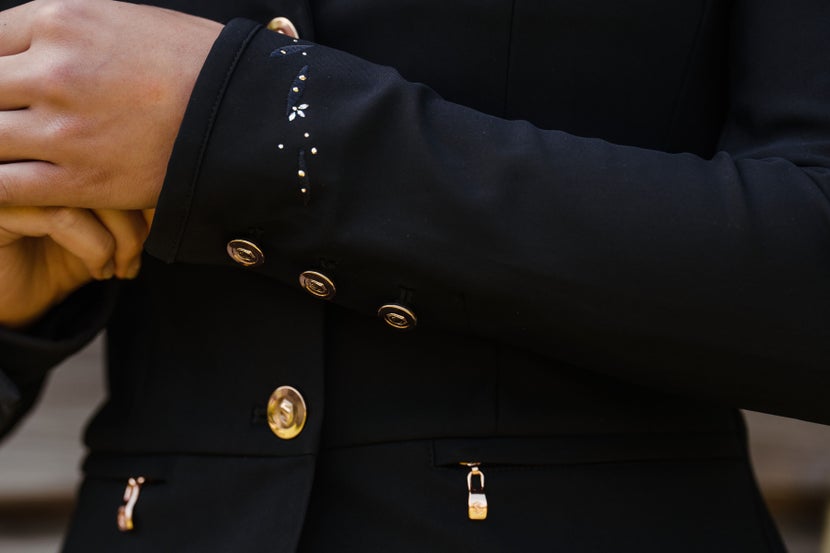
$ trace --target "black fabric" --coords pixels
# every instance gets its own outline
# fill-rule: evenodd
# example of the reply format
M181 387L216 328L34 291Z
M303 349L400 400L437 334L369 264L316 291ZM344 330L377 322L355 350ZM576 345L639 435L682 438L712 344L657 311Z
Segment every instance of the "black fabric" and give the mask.
M307 494L312 478L313 462L306 457L286 458L270 458L167 456L114 457L93 456L85 464L87 477L80 491L74 519L62 550L67 553L87 553L93 551L158 552L238 551L242 552L267 551L282 553L295 551L306 508ZM127 479L139 473L146 475L134 512L135 532L121 533L115 523L118 501L124 493Z
M750 552L784 551L754 493L754 483L746 461L728 458L655 460L634 462L501 464L483 467L489 515L485 521L467 520L467 468L454 463L440 464L432 459L429 441L330 450L321 453L311 503L299 551L308 553L339 552L469 552L502 553L507 551L676 552L686 553L743 551Z
M140 454L145 452L220 455L287 456L310 455L318 450L324 411L322 304L311 302L296 291L274 285L259 274L241 273L234 268L185 265L169 266L147 257L137 281L123 283L123 293L108 327L109 400L87 430L86 441L91 450ZM288 384L301 390L310 414L303 433L292 441L278 440L267 426L265 411L270 394L278 386ZM136 332L140 329L142 347L136 347Z
M194 2L179 0L164 5L229 21L203 67L178 136L139 278L123 286L109 324L110 397L85 436L92 453L66 550L75 551L671 551L741 552L784 551L751 478L738 406L828 423L828 344L830 301L826 187L830 185L829 14L821 1L684 0L677 2L599 0L586 4L521 0L385 2L358 0ZM293 441L278 440L265 423L265 405L274 387L296 385L309 404L307 428ZM467 521L464 461L482 461L492 510L486 522ZM139 501L137 532L118 534L114 517L128 478L143 475L156 479ZM416 329L400 334L375 317L379 305L401 302L418 314ZM306 294L297 277L305 270L320 270L336 282L337 295L328 303ZM240 237L258 244L265 264L246 270L228 258L225 244ZM261 26L278 14L294 17L303 37L297 42Z
M118 286L116 282L96 282L81 288L26 329L16 331L0 328L0 402L0 437L9 432L34 404L50 368L86 345L105 325L116 301Z
M663 80L664 59L627 55L628 65L608 67L609 102L621 94L653 97L655 102L683 96L687 78L711 80L707 90L732 111L712 110L703 126L722 125L723 137L697 152L675 154L540 129L527 122L503 120L444 100L425 86L406 81L395 71L319 44L300 55L270 56L292 40L264 30L258 31L238 59L228 82L226 64L208 62L185 127L199 125L201 106L214 105L218 83L227 83L191 196L180 202L182 185L168 182L159 207L160 218L177 221L178 241L171 246L164 226L150 237L147 250L163 259L202 264L232 264L221 246L234 237L256 238L270 262L253 270L295 288L299 272L328 263L339 290L333 302L368 316L406 291L421 327L484 336L587 369L660 389L817 421L830 420L824 395L828 346L827 207L823 190L830 177L828 86L822 51L827 18L801 18L798 26L781 25L775 2L735 3L734 12L698 10L674 36L686 49L685 78ZM712 61L705 75L687 75L727 39L708 30L722 28L731 16L731 80L724 84L722 62ZM309 75L303 98L308 116L289 121L283 110L294 76L307 64ZM683 131L664 126L688 106L674 104L671 112L642 113L638 128L654 126L669 143ZM297 152L315 147L320 154L306 157L312 198L307 207L297 188ZM578 68L565 67L535 85L557 89L579 77ZM222 53L239 50L241 21L229 27L215 48ZM654 82L622 81L624 72L643 63L661 84L657 92ZM647 52L664 45L623 26L618 32ZM620 37L602 35L604 23L591 36L597 49ZM458 45L475 60L478 43ZM389 39L378 50L407 49ZM584 117L595 122L590 101L582 107ZM529 33L509 35L520 48ZM551 7L550 19L561 25L558 8ZM182 135L178 148L187 148L193 137ZM581 107L550 104L553 112ZM550 51L535 52L541 67ZM812 3L803 1L797 10L809 10ZM620 106L622 121L632 115ZM191 160L174 158L171 167ZM514 73L505 67L508 86Z

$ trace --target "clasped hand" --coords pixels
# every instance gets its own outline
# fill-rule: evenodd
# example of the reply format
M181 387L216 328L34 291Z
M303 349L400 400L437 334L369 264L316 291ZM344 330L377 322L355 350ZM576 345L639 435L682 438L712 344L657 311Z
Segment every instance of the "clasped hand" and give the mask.
M176 135L197 75L222 25L215 22L163 9L104 0L37 0L0 13L0 325L24 326L75 289L94 278L133 277L137 273L142 244L149 229L142 211L155 208Z

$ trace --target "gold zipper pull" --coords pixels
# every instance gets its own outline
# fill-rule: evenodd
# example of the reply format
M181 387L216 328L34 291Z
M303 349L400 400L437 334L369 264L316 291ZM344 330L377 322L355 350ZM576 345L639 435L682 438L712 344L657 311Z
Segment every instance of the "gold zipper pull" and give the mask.
M487 499L484 490L485 485L484 474L480 471L480 462L463 462L461 464L470 468L470 472L467 475L468 501L468 516L470 520L482 520L486 519L488 511Z
M118 529L123 532L131 531L134 529L133 514L134 509L139 497L141 486L146 482L144 477L129 478L123 497L124 505L119 507L117 519Z

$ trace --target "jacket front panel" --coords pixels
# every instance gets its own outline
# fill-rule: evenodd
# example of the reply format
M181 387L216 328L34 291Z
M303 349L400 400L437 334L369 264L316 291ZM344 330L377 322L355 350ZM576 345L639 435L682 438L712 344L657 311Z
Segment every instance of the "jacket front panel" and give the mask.
M724 0L687 0L670 4L649 0L626 1L554 2L535 0L499 0L444 3L419 0L380 3L369 0L323 0L312 3L316 41L398 69L406 80L428 84L446 99L502 118L526 120L543 129L558 129L578 136L602 138L616 143L710 155L714 152L725 114L726 60L732 3Z
M128 405L138 426L154 417L137 397L154 396L149 405L174 407L196 371L218 376L198 379L214 390L195 395L212 399L213 409L197 402L187 409L222 422L232 413L262 410L268 393L281 381L298 382L311 390L313 411L322 412L323 359L331 382L326 391L336 408L325 442L343 444L436 436L451 436L665 431L671 429L737 432L731 412L602 377L492 341L456 334L445 335L424 330L397 336L376 321L332 306L324 316L323 306L308 297L230 268L206 280L204 268L165 269L149 261L141 281L124 293L118 321L128 321L125 332L117 322L111 332L114 400L90 431L90 444L105 449L131 449L118 435L125 418L115 416ZM722 97L722 62L708 54L724 41L725 3L688 1L668 11L655 2L634 2L624 10L609 2L597 2L588 9L563 4L501 1L440 6L422 2L396 2L379 6L369 2L337 2L228 5L221 3L199 5L198 13L225 20L237 13L262 20L265 13L292 13L302 34L313 34L319 41L395 67L409 80L424 82L449 99L498 116L526 117L540 126L557 126L609 138L626 128L631 133L620 142L646 144L659 135L668 148L671 115L694 109L700 98L678 107L677 102L689 80L708 81L708 95ZM168 434L183 436L173 442L131 427L132 447L161 451L225 451L235 442L234 453L281 453L264 431L253 441L229 436L237 426L224 426L227 437L213 444L193 439L186 428ZM149 323L171 308L181 317L140 356L129 356L130 327L140 319ZM468 315L462 291L415 290L416 305L439 292L443 309L463 328ZM261 374L237 400L222 390L224 370L232 365L235 371ZM219 228L234 225L234 205L209 201L200 210L210 210L205 223ZM196 338L191 347L174 336L181 328L192 328L194 338L220 329L224 337L207 347ZM202 313L201 302L212 297L224 299L188 323L190 313ZM210 289L238 289L249 290L245 297L213 294ZM267 203L253 207L243 191L238 198L249 210L269 208ZM396 411L396 418L369 415L378 408ZM715 110L701 126L716 126L721 115ZM286 263L288 270L297 274L308 267ZM317 440L308 438L303 452L313 451ZM158 354L147 360L149 353L180 350L182 355ZM258 142L254 128L246 127L250 142ZM393 300L400 291L390 285L387 299ZM213 249L209 238L195 247ZM569 118L587 126L581 129L567 123ZM247 399L255 389L261 394L255 402ZM201 271L202 283L187 284ZM234 284L235 278L257 284ZM704 148L714 149L713 137Z

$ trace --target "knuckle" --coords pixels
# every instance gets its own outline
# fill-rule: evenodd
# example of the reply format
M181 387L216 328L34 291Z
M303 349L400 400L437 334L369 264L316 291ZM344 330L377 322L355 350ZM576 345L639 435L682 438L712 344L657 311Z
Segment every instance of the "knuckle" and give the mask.
M79 223L80 217L79 213L73 209L65 207L54 207L49 209L50 227L56 231L67 231L72 229Z
M43 0L39 5L35 13L34 20L38 30L45 34L54 35L56 34L61 35L72 30L77 19L83 15L82 12L84 2L77 0Z
M78 87L83 78L78 65L71 62L71 60L63 56L55 56L46 63L41 66L37 72L37 89L40 96L47 99L58 100L65 97Z
M102 267L112 259L116 250L116 244L115 240L110 234L105 232L106 233L97 233L94 238L94 246L90 251L91 256L94 260L95 263Z
M54 116L47 121L44 125L44 131L48 140L52 141L52 143L75 143L88 135L87 126L81 118L69 116Z
M82 0L43 0L33 16L35 31L32 47L42 41L42 56L29 75L35 80L35 96L47 99L57 100L65 98L74 90L83 85L85 80L89 75L83 73L88 64L83 63L78 46L84 38L84 14L86 2Z
M116 251L116 240L108 233L103 233L100 238L99 251L103 263L105 263L112 258Z
M116 257L120 260L128 261L138 257L141 253L143 248L144 234L134 223L134 221L124 221L128 224L121 227L122 229L116 235ZM128 217L127 213L121 212L119 217Z

